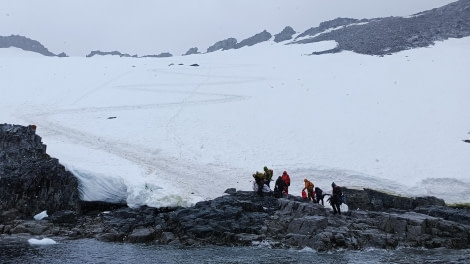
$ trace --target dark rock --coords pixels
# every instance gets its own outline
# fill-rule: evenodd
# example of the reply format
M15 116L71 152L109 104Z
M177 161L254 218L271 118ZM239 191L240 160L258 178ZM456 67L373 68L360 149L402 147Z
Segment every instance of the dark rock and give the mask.
M358 19L348 18L337 18L332 20L321 22L318 27L313 27L300 34L296 37L296 39L303 38L307 36L314 36L327 30L333 29L342 26L350 25L351 24L361 22L365 22L369 21L365 19L359 21Z
M152 228L148 227L147 228L143 227L141 227L134 229L127 237L127 241L131 243L140 243L153 241L155 238L156 231Z
M230 188L224 191L226 192L223 193L230 194L235 194L236 192L236 188Z
M211 46L207 49L207 53L212 52L219 50L226 50L233 49L236 47L237 41L235 38L230 38L220 41L217 42Z
M278 43L284 41L289 40L293 38L293 36L296 32L292 27L288 26L287 26L279 33L274 35L274 42Z
M46 147L41 141L41 137L35 134L35 126L24 127L24 126L4 124L0 126L0 145L2 150L0 153L0 211L6 211L14 209L18 210L20 217L29 218L42 211L54 212L64 210L69 210L76 211L79 207L78 203L79 199L78 183L77 179L60 164L57 159L51 158L46 153ZM2 214L0 219L0 223L8 220L9 216L4 219Z
M112 203L101 201L81 201L80 199L79 203L80 211L79 209L80 214L84 215L88 214L92 214L96 215L101 212L106 211L110 211L115 210L121 208L127 208L127 204L123 203Z
M85 57L92 57L96 55L99 55L104 56L109 55L123 57L137 57L137 55L133 55L125 54L124 52L124 54L118 51L102 52L104 51L94 50L96 51L92 51Z
M265 29L264 31L253 36L243 40L239 43L235 45L235 49L239 49L246 46L252 46L259 43L266 41L267 41L272 38L272 35L268 32Z
M343 188L343 192L346 197L346 203L350 210L360 209L364 210L383 211L389 211L390 209L407 210L412 210L420 206L428 206L433 205L440 206L444 206L445 204L444 200L433 197L421 197L413 198L400 196L366 188L364 189L355 189Z
M78 217L79 216L77 212L68 210L62 210L64 211L59 211L54 213L50 216L48 218L49 221L53 223L62 224L73 224L77 223Z
M414 211L420 213L435 217L441 218L458 223L470 226L470 208L453 208L445 206L428 206L426 207L420 207L415 209Z
M183 56L195 54L200 54L200 52L198 52L198 48L196 47L192 47L194 48L190 48L184 55L183 53Z
M310 43L322 41L333 40L338 43L338 48L331 51L338 52L338 50L348 50L363 54L374 55L385 55L413 48L426 47L432 45L437 41L441 41L451 38L459 38L470 36L470 4L468 0L461 0L449 4L442 7L419 13L409 17L390 17L356 21L352 19L346 19L344 23L335 23L335 27L342 24L348 25L325 33L325 27L321 26L317 28L313 28L299 35L296 39L308 36L312 37L294 41L293 43ZM356 22L367 22L362 24ZM333 28L330 24L328 27Z
M196 64L191 64L190 66L194 67L198 67L200 65L198 64L194 63Z
M0 36L0 48L5 48L14 47L22 49L26 51L30 51L38 53L47 56L54 56L65 57L66 55L65 53L61 53L57 55L51 52L46 48L39 42L35 40L30 39L26 37L17 35L11 35L9 36Z
M174 56L172 54L168 52L163 52L165 53L161 53L157 55L146 55L142 57L160 58L170 57Z

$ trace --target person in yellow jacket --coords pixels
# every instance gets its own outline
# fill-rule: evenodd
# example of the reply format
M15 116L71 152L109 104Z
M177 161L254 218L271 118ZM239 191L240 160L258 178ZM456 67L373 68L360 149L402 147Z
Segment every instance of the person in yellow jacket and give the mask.
M253 173L253 177L255 180L257 187L256 192L257 190L258 195L262 196L263 194L263 190L265 182L265 174L257 171L254 175Z
M304 179L305 186L302 191L303 191L307 190L308 198L309 201L313 200L314 196L314 183L308 180L309 179Z

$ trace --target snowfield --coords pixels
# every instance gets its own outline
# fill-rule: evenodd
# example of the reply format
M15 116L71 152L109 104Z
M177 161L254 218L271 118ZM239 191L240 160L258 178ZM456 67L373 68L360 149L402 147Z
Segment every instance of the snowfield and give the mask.
M468 72L470 57L470 37L436 43L433 47L410 50L383 57L361 55L350 52L313 56L307 54L335 47L334 42L299 45L264 43L247 48L196 55L166 58L75 57L63 58L42 57L12 49L0 49L0 87L2 98L0 109L0 122L26 125L35 124L51 156L55 157L79 178L83 200L125 201L131 206L147 205L152 206L186 206L222 195L227 188L251 190L253 173L267 166L273 169L276 178L286 169L292 178L290 193L299 196L305 177L330 193L332 180L341 186L357 186L381 189L405 195L434 195L450 203L470 201L470 144L462 141L470 138L470 76Z

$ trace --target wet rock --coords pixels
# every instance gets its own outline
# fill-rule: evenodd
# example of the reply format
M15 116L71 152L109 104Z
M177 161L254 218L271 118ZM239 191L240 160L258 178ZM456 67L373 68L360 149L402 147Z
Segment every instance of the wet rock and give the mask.
M56 224L67 224L72 225L76 223L77 223L78 219L79 216L77 212L68 210L62 210L64 211L60 211L56 212L50 216L48 218L49 221Z
M156 233L155 229L148 227L139 227L135 229L127 236L127 241L133 243L140 243L153 241L155 239L155 235Z

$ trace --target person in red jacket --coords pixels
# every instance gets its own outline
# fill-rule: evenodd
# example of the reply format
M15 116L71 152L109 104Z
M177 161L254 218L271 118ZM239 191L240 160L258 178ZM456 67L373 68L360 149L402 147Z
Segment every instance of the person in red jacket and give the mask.
M287 195L288 193L288 188L290 185L290 178L289 174L285 171L284 171L281 177L282 179L285 183L284 189L283 192L284 193Z

